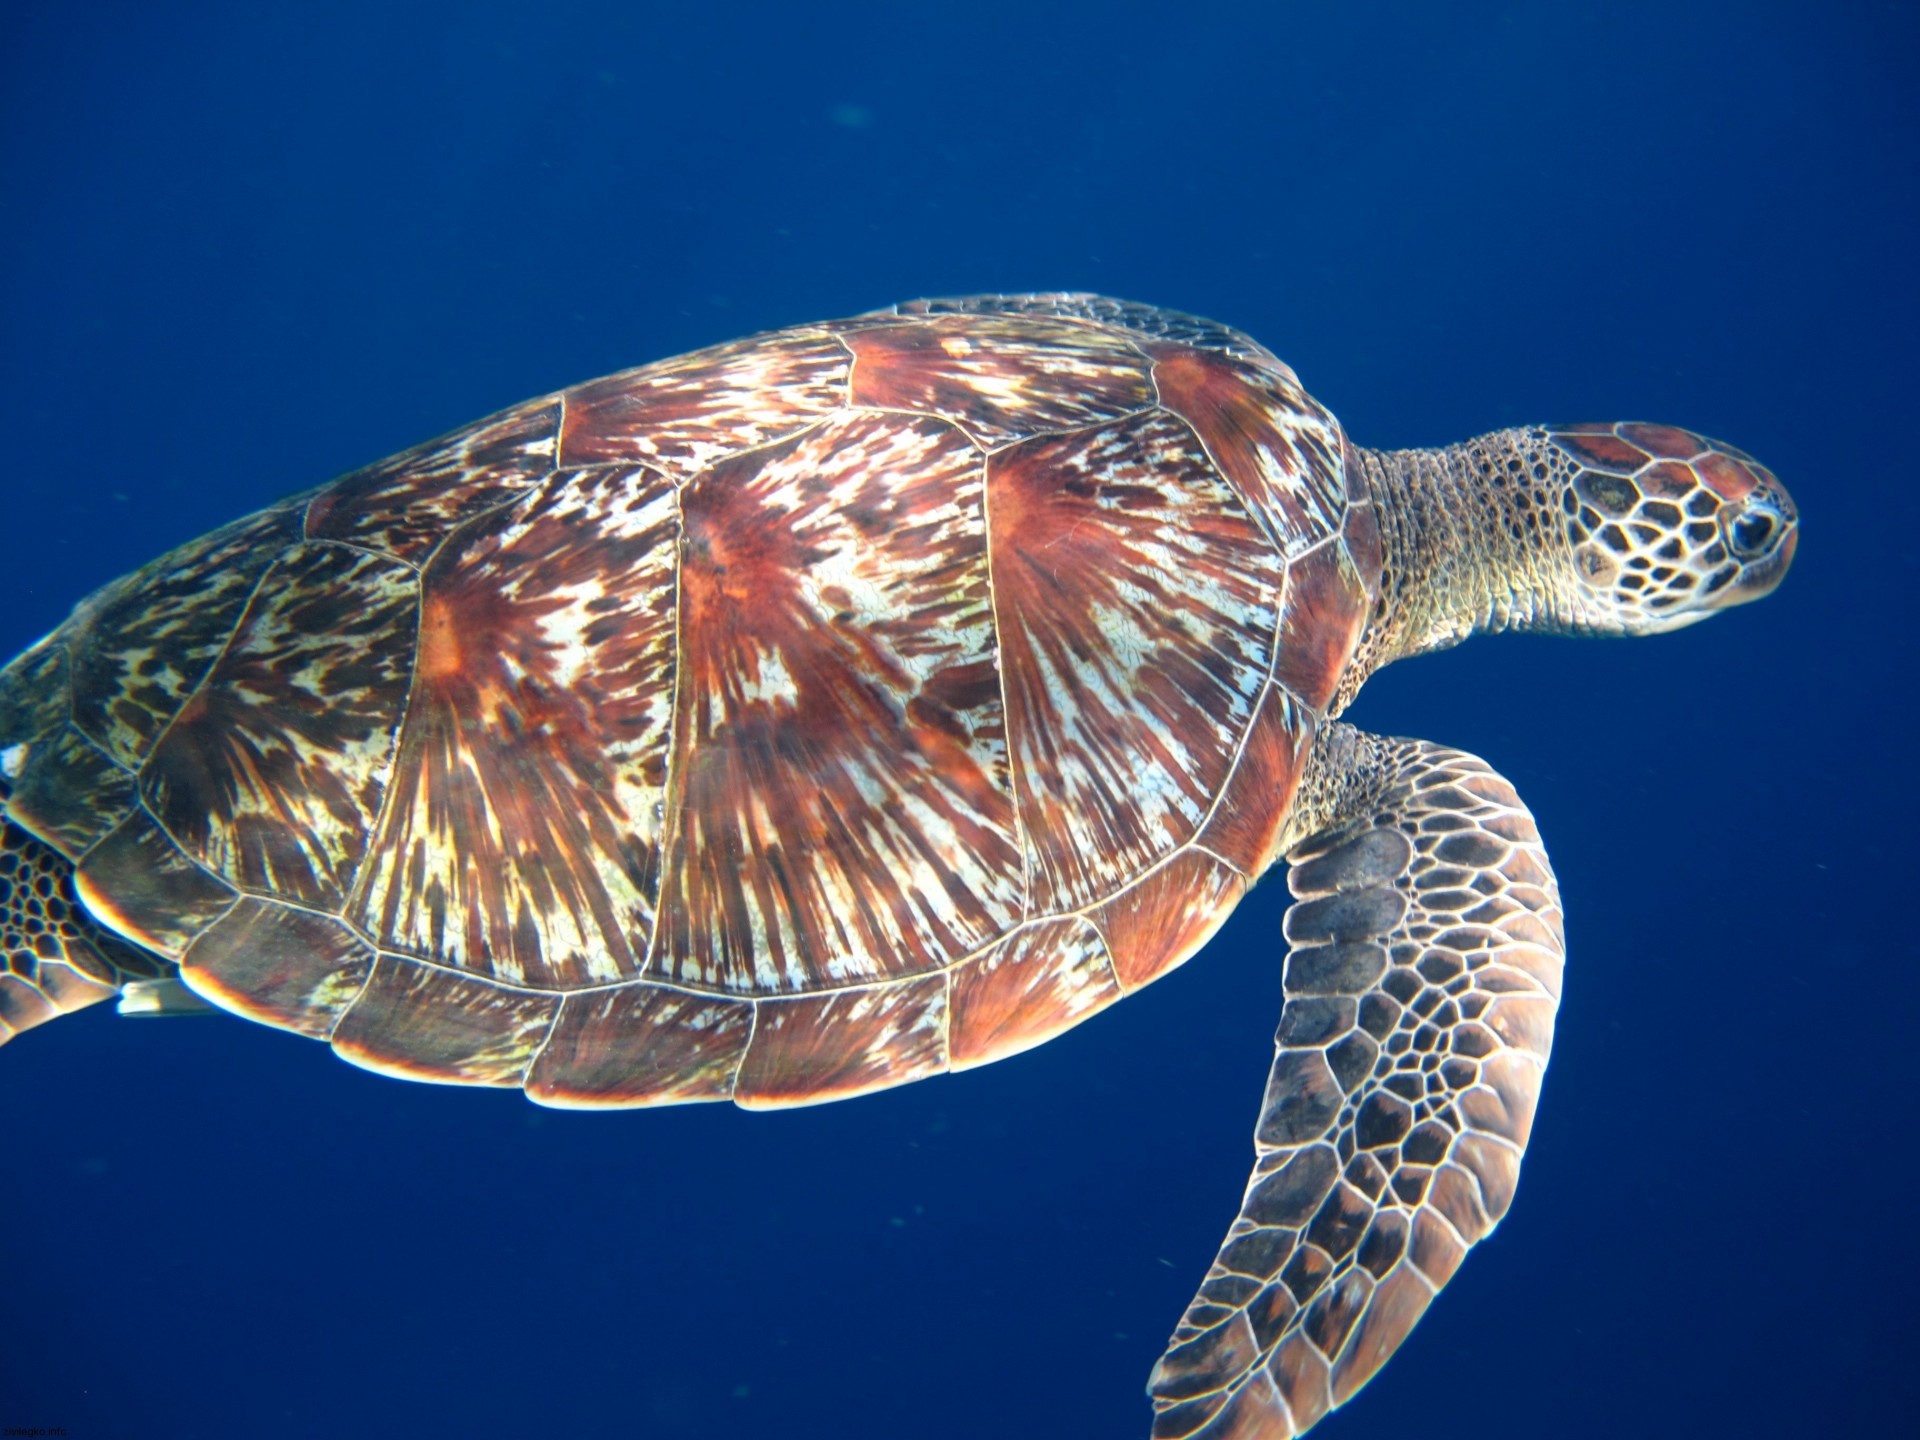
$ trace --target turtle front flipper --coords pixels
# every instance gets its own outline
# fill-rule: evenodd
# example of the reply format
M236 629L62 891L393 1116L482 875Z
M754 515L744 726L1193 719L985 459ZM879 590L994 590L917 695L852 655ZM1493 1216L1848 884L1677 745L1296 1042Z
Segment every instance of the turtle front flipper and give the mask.
M123 986L135 983L158 984L172 973L174 966L125 942L96 923L74 896L72 861L4 816L5 791L0 789L0 1044L43 1022L120 994ZM148 1005L153 1014L170 1007Z
M1375 737L1335 724L1320 735L1301 786L1295 833L1310 831L1289 853L1285 1005L1255 1141L1257 1158L1237 1220L1151 1378L1156 1440L1298 1435L1351 1397L1393 1352L1474 1243L1487 1235L1509 1207L1548 1056L1565 957L1557 888L1532 817L1507 781L1474 756L1416 741Z

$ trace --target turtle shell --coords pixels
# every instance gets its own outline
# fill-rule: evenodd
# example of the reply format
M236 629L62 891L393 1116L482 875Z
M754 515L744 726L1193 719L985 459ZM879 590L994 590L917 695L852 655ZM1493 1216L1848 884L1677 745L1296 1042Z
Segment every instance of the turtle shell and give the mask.
M546 1104L625 1105L724 1098L764 1106L834 1098L993 1060L1055 1035L1189 957L1272 859L1305 749L1355 646L1381 566L1373 515L1337 424L1268 351L1236 332L1186 316L1085 295L935 301L779 331L608 377L515 408L219 531L104 589L0 676L0 729L12 817L77 862L76 891L98 919L177 965L194 990L239 1015L329 1040L348 1060L408 1078L523 1087Z

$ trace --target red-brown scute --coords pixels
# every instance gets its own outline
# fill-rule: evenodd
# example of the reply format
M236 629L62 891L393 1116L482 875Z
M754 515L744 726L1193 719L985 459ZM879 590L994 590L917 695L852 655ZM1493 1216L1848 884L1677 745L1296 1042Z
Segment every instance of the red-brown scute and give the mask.
M682 483L717 460L742 449L789 435L844 408L851 355L831 334L808 328L725 344L584 384L566 392L559 463L570 466L636 462L656 466Z
M151 811L189 854L237 887L336 912L344 904L380 809L396 726L406 701L415 647L415 572L400 562L337 546L305 544L290 549L264 576L235 634L208 676L156 746L142 774L142 795Z
M1116 333L1032 317L951 317L919 324L891 326L849 333L842 338L856 357L850 392L855 405L936 415L952 421L982 445L996 445L1038 433L1080 427L1144 409L1155 401L1146 360L1138 348Z
M423 645L384 816L349 916L383 946L522 984L572 986L635 976L645 953L658 883L658 801L663 792L673 674L675 525L671 486L650 470L610 469L557 476L537 492L461 532L423 577Z
M1021 870L994 657L988 567L979 517L980 456L957 430L932 419L858 414L715 468L686 491L676 775L669 808L678 818L666 859L656 971L660 978L761 995L935 970L991 939L1021 912Z
M548 1040L525 1079L528 1095L542 1103L575 1108L650 1105L731 1099L735 1076L752 1031L753 1003L719 998L644 983L567 997Z
M1290 370L1276 362L1256 363L1180 346L1155 346L1154 382L1163 405L1190 424L1209 455L1249 507L1271 527L1274 542L1289 556L1338 529L1347 502L1342 483L1344 441L1332 420L1307 396Z
M307 539L345 541L415 563L423 562L457 524L522 496L552 473L556 461L561 405L550 398L519 406L349 475L333 483L311 501L304 512Z
M1309 721L1289 692L1276 685L1269 685L1214 813L1199 837L1200 844L1252 879L1264 873L1276 856L1282 824L1300 778Z
M753 1036L735 1081L734 1100L749 1109L844 1098L939 1073L947 1068L946 1033L947 976L933 975L889 985L757 1002Z
M1316 711L1324 709L1333 697L1359 639L1371 606L1367 587L1338 540L1329 540L1294 561L1289 570L1283 620L1274 678Z
M1026 926L952 972L950 1065L956 1069L989 1063L1048 1040L1116 1000L1123 994L1101 932L1081 917L1057 917Z
M362 988L373 964L373 951L333 918L245 896L189 945L181 960L181 975L197 990L249 1019L322 1039L328 1037L340 1015Z
M398 1077L433 1082L518 1087L553 1023L561 999L556 995L531 993L382 955L362 990L331 1032L335 1052L359 1065Z
M1644 451L1609 432L1601 433L1563 430L1555 432L1555 440L1575 459L1594 468L1614 473L1630 475L1649 462L1651 457Z
M1094 922L1107 940L1120 982L1129 992L1150 983L1195 953L1220 925L1248 886L1248 877L1203 850L1191 849L1176 856L1094 911Z
M991 458L988 499L1009 726L1024 827L1034 868L1033 903L1042 913L1097 901L1194 836L1224 782L1267 676L1283 561L1180 423L1158 412L1067 436L1026 441Z
M1618 426L1618 433L1621 438L1656 458L1687 461L1702 453L1707 446L1700 436L1676 427L1628 421Z

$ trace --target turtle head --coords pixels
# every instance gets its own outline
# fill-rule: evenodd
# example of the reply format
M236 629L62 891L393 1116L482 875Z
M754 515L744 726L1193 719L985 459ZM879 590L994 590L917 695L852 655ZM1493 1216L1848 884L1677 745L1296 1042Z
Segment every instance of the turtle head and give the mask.
M1722 609L1766 596L1784 577L1797 546L1797 512L1785 489L1767 469L1740 451L1676 427L1631 423L1543 428L1546 474L1562 481L1558 500L1571 553L1573 593L1565 607L1573 628L1588 633L1639 635L1674 630Z

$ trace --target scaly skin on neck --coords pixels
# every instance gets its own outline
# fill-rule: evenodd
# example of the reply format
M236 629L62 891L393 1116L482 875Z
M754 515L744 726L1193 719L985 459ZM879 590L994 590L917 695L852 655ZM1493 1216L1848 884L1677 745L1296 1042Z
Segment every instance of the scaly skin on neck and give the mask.
M1512 428L1441 449L1377 451L1350 446L1348 463L1362 470L1373 496L1385 558L1379 601L1332 709L1337 714L1372 672L1393 660L1449 647L1474 634L1516 629L1570 632L1582 629L1560 503L1571 469L1538 431Z

